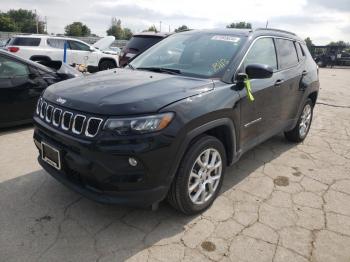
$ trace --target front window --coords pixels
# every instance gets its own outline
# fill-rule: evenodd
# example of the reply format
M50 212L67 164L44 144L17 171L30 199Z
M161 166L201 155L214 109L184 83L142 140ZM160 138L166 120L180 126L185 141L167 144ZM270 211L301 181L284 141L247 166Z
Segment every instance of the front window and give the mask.
M17 77L21 77L28 76L29 74L29 70L27 66L25 64L19 63L8 58L4 57L0 57L0 79Z
M74 50L85 51L90 51L90 47L80 42L76 41L71 41L71 40L69 41L70 49Z
M142 70L153 69L168 69L169 72L173 71L183 75L207 78L218 78L222 76L227 68L230 62L236 55L243 43L245 39L239 36L210 33L187 33L183 34L176 34L165 39L142 54L131 63L131 67Z

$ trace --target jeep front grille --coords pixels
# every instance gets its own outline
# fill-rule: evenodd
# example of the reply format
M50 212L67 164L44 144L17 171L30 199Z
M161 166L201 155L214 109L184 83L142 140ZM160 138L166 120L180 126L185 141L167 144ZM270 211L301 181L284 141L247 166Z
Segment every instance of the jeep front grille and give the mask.
M74 113L70 111L56 107L56 106L49 104L41 98L38 102L36 110L36 114L47 123L51 124L55 127L63 130L67 132L71 132L77 135L83 135L90 138L95 137L98 133L100 129L103 119L98 117L90 116L85 115L80 113Z

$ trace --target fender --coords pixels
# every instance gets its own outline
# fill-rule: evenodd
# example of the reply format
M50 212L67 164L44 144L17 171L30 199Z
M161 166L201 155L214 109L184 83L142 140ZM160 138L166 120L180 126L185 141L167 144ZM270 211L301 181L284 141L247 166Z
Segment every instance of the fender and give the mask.
M236 131L235 126L232 119L226 118L220 118L222 119L217 119L204 124L193 129L187 133L183 141L180 145L178 149L175 157L174 162L170 170L171 177L170 182L171 183L176 173L178 167L186 151L192 140L204 133L212 129L217 127L224 126L228 127L230 131L230 136L232 148L232 156L229 160L229 165L234 164L235 160L239 158L239 155L237 151L237 142Z

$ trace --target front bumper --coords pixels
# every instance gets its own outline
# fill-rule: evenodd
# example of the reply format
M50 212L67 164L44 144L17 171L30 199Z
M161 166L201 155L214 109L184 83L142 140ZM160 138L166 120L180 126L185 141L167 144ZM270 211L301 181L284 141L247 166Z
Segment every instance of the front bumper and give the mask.
M136 139L112 140L105 140L102 138L97 138L93 140L86 140L71 136L57 130L43 121L39 118L34 117L35 128L34 133L34 141L39 151L38 162L53 177L71 189L92 200L104 203L143 207L149 206L162 200L165 198L172 179L171 171L173 168L173 157L175 150L173 139L160 134L156 135L143 136ZM62 168L58 170L53 167L42 160L40 146L41 142L47 143L60 151ZM129 157L135 158L138 162L136 167L129 165Z

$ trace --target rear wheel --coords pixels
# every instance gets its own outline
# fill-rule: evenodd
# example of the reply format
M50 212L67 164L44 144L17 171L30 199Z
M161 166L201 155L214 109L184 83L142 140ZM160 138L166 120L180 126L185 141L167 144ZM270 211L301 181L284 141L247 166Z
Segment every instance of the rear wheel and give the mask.
M291 131L285 132L285 135L286 139L292 142L302 142L306 137L309 131L312 122L313 112L313 104L310 98L305 103L301 114L295 127Z
M190 215L202 212L208 208L216 198L221 187L226 164L226 156L224 146L217 138L210 136L203 136L191 145L189 149L184 156L170 189L168 196L168 200L173 207L186 214Z
M100 61L99 67L99 71L102 71L110 69L116 68L116 63L114 61L110 60L105 60L101 62Z

